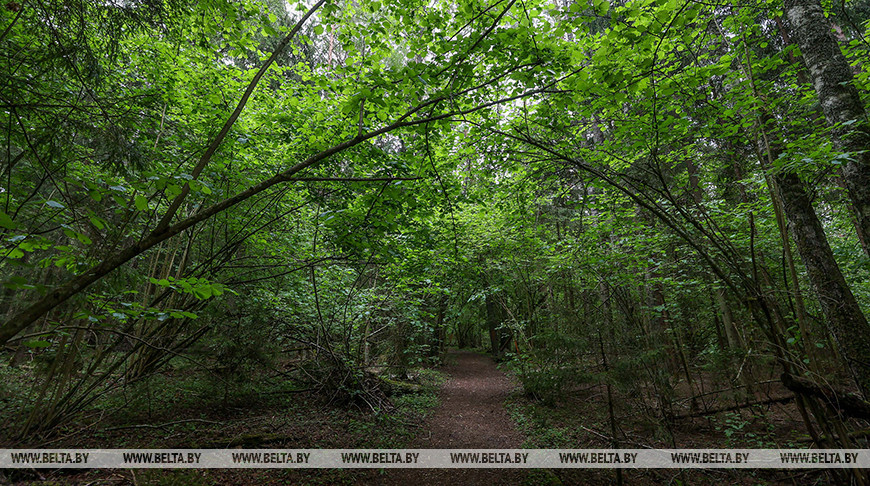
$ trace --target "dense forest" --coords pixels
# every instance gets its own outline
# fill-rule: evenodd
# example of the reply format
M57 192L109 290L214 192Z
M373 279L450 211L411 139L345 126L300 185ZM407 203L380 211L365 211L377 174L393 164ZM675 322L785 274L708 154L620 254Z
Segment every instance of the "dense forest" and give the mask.
M455 348L475 348L490 355L516 385L505 406L526 447L772 447L866 448L870 428L870 126L869 5L861 0L713 0L478 0L446 1L122 0L16 0L0 4L0 443L5 447L221 447L301 444L311 447L395 447L410 443L439 401L440 365L457 359ZM607 482L869 484L866 471L718 471L535 472L528 484ZM177 472L174 481L199 484L264 482L263 472ZM312 472L285 477L297 482L375 481L350 471L333 471L326 481ZM111 470L57 476L68 482L114 481ZM50 476L15 470L0 480L38 481ZM146 485L153 477L127 472L123 479Z

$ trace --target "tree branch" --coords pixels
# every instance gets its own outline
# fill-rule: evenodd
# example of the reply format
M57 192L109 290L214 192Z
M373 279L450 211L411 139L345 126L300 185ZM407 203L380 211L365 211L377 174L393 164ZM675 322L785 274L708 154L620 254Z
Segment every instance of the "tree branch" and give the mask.
M226 121L218 134L201 157L191 174L192 180L196 180L202 171L209 162L239 117L251 95L267 71L308 19L327 1L320 0L306 12L304 16L297 22L293 28L278 44L267 61L262 65L249 84L233 112ZM166 229L184 200L190 194L190 184L186 182L181 192L172 202L152 233L158 233Z

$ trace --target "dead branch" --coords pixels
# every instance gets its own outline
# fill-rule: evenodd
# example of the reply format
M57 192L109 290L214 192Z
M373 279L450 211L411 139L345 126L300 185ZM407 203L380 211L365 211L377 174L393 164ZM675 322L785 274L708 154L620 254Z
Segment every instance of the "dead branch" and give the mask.
M727 388L703 393L687 398L676 401L675 403L684 403L699 399L706 396L733 391L746 387L746 384L742 384ZM780 382L780 380L768 380L754 383L753 384L754 386L765 385L765 384L776 383Z
M110 431L141 428L161 429L169 426L192 422L216 425L220 425L223 423L221 422L212 421L200 419L186 419L157 425L147 424L140 424L107 428L106 431Z
M702 411L693 413L673 416L673 420L700 417L711 415L718 413L744 409L756 406L777 403L786 403L794 400L795 395L787 395L789 396L772 398L743 404Z
M850 439L859 439L866 438L870 437L870 429L864 429L851 432L846 436ZM820 437L820 443L841 443L842 437L835 437L831 438L827 437ZM809 437L801 440L800 442L815 442L813 438Z
M837 410L844 415L855 418L870 419L870 404L866 401L854 394L835 389L831 387L823 387L816 383L808 379L794 376L785 373L781 375L781 380L786 387L793 392L816 397L825 401L828 405Z

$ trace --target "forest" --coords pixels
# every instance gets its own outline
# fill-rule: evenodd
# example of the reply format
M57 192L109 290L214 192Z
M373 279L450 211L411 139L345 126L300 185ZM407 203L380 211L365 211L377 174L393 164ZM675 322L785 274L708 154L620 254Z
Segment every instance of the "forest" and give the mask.
M0 443L4 448L428 448L778 448L861 449L870 447L870 70L870 4L863 0L307 0L12 0L0 5ZM453 471L414 476L412 471L340 470L0 470L0 484L808 484L869 485L866 469L771 469ZM462 407L486 407L493 419L461 422Z

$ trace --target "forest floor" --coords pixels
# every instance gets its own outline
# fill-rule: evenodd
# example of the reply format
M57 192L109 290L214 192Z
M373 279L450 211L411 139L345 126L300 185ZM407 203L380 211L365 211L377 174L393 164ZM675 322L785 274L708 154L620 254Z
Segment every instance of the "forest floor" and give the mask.
M612 448L606 394L600 384L578 386L578 390L565 390L553 404L524 396L509 365L502 372L486 354L465 350L450 350L441 369L416 369L409 376L419 387L416 392L391 397L396 408L386 414L329 401L318 393L293 389L294 383L274 377L238 384L234 390L176 368L158 376L143 389L130 389L124 403L107 401L57 436L13 441L0 430L0 447L31 448L320 448L338 449L385 448L469 448L502 449L527 448ZM405 485L422 486L446 484L529 485L616 484L617 470L401 469L315 469L129 470L0 470L0 484L171 485L357 485ZM738 410L676 421L668 432L644 411L640 394L614 389L614 410L619 419L619 446L634 448L806 447L794 403L774 403L750 410ZM621 473L626 484L794 484L825 484L828 480L819 471L720 470L626 470ZM776 397L787 391L768 380L764 393Z
M521 449L525 439L504 405L517 386L486 354L465 350L450 350L440 371L421 369L412 372L412 379L422 385L421 392L392 397L397 409L390 413L373 414L369 411L323 401L317 394L300 392L281 384L258 383L260 393L248 393L240 389L220 394L220 386L208 385L197 379L185 384L185 374L178 370L164 374L148 387L147 394L140 390L129 394L150 397L146 403L125 403L123 410L91 427L72 426L59 437L12 443L0 436L0 443L9 447L60 448L471 448ZM427 486L444 484L483 485L534 485L551 483L556 478L548 471L481 469L382 470L364 469L320 470L264 469L188 470L30 470L0 471L0 484L162 485L261 484L347 485L362 484Z

